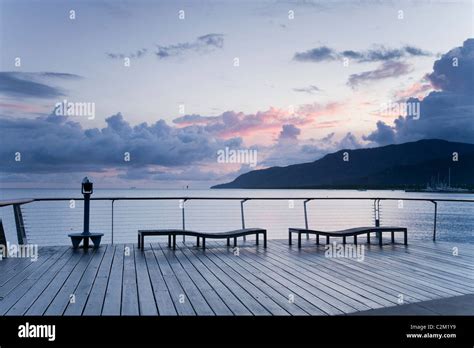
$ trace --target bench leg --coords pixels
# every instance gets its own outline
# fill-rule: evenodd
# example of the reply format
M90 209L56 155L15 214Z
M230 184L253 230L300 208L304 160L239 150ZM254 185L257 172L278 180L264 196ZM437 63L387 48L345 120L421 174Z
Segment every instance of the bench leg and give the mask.
M370 244L371 243L370 238L370 233L371 232L367 233L367 243Z
M357 235L354 235L354 244L357 245Z
M391 231L391 242L392 244L395 243L394 231Z
M330 240L330 237L328 236L326 236L326 244L329 244Z
M200 244L200 237L197 237L197 245L199 248Z
M141 244L140 242L142 250L144 250L144 239L145 235L141 235Z
M301 248L301 233L298 233L298 248Z
M319 234L316 234L316 244L319 245Z
M407 230L404 230L404 245L407 245Z
M259 245L259 233L256 233L256 245Z
M203 249L205 249L206 246L205 245L206 238L203 237L203 240L202 245Z
M138 234L138 249L140 249L140 240L141 242L140 234Z
M173 238L173 250L177 249L176 248L176 236L174 233Z
M168 234L168 247L171 248L171 234Z
M382 246L382 232L378 232L379 240L379 246Z
M266 230L263 234L264 242L264 248L268 247L267 246L267 237Z
M289 230L288 235L288 239L289 245L292 245L292 234L291 230Z
M230 238L227 238L227 246L230 246Z
M343 244L346 244L346 236L343 236Z

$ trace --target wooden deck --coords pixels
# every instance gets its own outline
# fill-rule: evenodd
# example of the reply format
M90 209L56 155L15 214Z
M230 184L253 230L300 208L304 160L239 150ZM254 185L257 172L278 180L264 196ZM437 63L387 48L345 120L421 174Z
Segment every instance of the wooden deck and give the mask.
M474 293L474 245L438 242L409 241L409 245L385 245L381 247L365 244L364 260L325 257L324 245L316 246L313 240L304 240L301 251L294 245L290 247L286 240L269 240L267 249L254 245L252 241L239 245L239 255L234 254L233 249L220 242L209 242L206 250L195 247L194 239L185 243L180 243L174 252L163 243L147 243L144 251L139 251L135 245L105 245L94 251L73 250L69 247L41 247L38 261L11 258L0 261L0 315L9 315L338 315L400 305L399 301L408 304ZM454 247L458 248L459 256L452 255Z

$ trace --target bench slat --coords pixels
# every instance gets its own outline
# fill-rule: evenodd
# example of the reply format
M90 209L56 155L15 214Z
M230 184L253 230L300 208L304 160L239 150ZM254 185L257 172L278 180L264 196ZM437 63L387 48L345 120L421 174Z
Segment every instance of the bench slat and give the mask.
M197 244L199 247L201 237L203 240L202 246L205 248L205 238L224 239L228 239L228 246L229 244L229 239L234 237L234 247L236 244L236 238L243 236L251 235L256 234L256 244L259 245L259 235L263 233L264 242L264 246L266 249L266 232L268 232L264 229L258 228L247 228L245 229L240 229L231 231L223 232L210 233L187 230L171 229L138 230L138 247L143 249L144 239L145 236L169 236L169 242L172 236L173 242L172 242L174 249L176 245L176 236L192 236L197 237Z

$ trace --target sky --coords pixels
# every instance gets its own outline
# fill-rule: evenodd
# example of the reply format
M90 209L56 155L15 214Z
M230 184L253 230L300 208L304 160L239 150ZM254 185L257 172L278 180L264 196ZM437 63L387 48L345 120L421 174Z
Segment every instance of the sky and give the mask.
M472 1L185 1L47 1L0 0L0 187L75 187L86 174L103 187L202 188L229 181L248 170L313 161L339 149L371 147L430 138L474 143L474 13ZM257 153L257 162L220 160L218 154L225 150Z

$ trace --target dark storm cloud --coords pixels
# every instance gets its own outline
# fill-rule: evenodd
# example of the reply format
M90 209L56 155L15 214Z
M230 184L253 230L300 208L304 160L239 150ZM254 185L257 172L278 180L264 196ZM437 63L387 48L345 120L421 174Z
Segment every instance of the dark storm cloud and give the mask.
M462 142L474 143L474 100L473 96L474 88L474 39L467 39L462 46L451 50L434 63L433 70L428 76L433 86L442 90L432 92L420 102L420 115L419 119L409 116L399 116L391 126L379 121L377 125L377 129L368 135L364 139L381 145L394 142L399 143L409 141L434 138ZM418 99L410 98L407 102L418 102ZM457 58L457 65L455 62L452 58Z
M61 117L53 115L31 119L0 118L0 129L2 129L2 146L0 150L1 172L22 172L35 173L48 172L101 171L123 167L137 167L151 165L158 165L170 167L193 164L214 159L216 151L230 145L240 145L240 139L233 138L226 141L217 139L198 126L178 128L169 126L162 120L150 125L143 123L132 127L119 113L106 119L107 126L103 128L83 129L80 124L67 117ZM21 153L22 162L15 162L14 157L17 152ZM124 161L124 152L130 152L131 162Z

